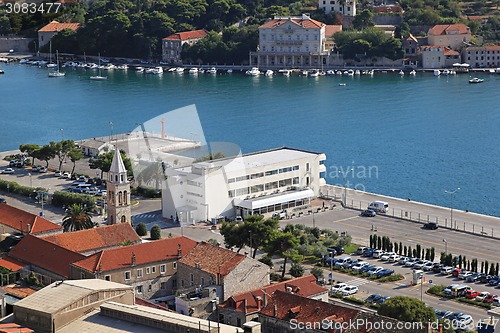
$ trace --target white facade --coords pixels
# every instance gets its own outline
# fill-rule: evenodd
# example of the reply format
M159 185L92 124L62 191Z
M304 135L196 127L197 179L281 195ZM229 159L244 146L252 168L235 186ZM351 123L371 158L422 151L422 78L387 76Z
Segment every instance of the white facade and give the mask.
M333 12L338 12L344 16L356 16L356 0L319 0L319 8L324 9L326 14Z
M280 148L272 150L254 153L236 157L196 163L189 167L177 169L166 169L167 181L162 194L162 209L164 217L178 217L181 224L191 223L206 220L220 216L230 216L279 211L308 203L311 197L319 195L320 187L326 183L323 177L326 168L323 163L327 159L324 154L286 148Z

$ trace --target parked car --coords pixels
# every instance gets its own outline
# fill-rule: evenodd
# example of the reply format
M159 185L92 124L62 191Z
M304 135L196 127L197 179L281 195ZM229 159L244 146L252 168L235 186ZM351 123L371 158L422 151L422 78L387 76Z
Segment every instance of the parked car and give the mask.
M472 299L474 299L481 293L475 290L470 290L465 293L465 298Z
M441 271L444 266L443 264L439 263L435 263L432 268L432 271L435 273L441 273Z
M343 296L347 296L352 295L358 292L359 290L360 289L356 286L346 286L341 292Z
M368 303L377 303L375 302L379 299L384 297L378 294L372 294L367 298L364 300Z
M413 266L414 269L422 269L422 267L429 261L423 260L418 260L418 262L417 260Z
M463 314L461 315L454 318L454 319L458 325L458 327L461 327L466 326L473 322L473 320L472 316Z
M47 168L46 167L42 167L38 169L38 172L41 173L46 173L47 172Z
M435 263L428 261L430 262L425 263L422 267L422 270L427 271L431 271Z
M354 271L359 271L364 267L370 264L366 263L368 262L361 261L355 264L356 265L351 266L351 269Z
M452 296L456 297L460 297L464 296L466 292L472 289L470 286L464 285L460 285L456 287L452 290Z
M64 172L62 176L63 179L66 179L71 178L71 174L68 172Z
M458 278L464 280L468 277L472 275L473 275L473 273L468 271L462 271L458 274Z
M390 276L390 275L394 274L394 270L390 269L384 269L375 274L377 278L381 278L386 276Z
M443 311L435 309L434 311L435 311L437 318L438 319L444 319L449 317L454 313L451 311Z
M384 254L380 256L380 258L382 261L386 261L390 259L388 258L391 257L391 256L397 254L394 252L388 252L384 253Z
M375 252L374 250L373 257L375 258L379 258L386 252L382 250L376 250Z
M376 265L370 264L368 265L367 265L363 267L359 270L361 274L362 273L366 273L373 269L377 267Z
M404 256L403 256L399 258L398 263L398 264L405 265L405 263L411 258Z
M500 297L498 297L494 299L492 303L493 307L494 306L500 307Z
M332 248L336 251L338 255L344 254L345 253L345 249L341 246L333 246Z
M286 215L286 211L283 211L279 212L275 212L272 214L272 218L276 218L280 220L285 219L287 214Z
M361 255L362 255L367 248L363 246L362 246L358 247L358 248L356 252L356 254Z
M338 293L343 291L348 285L345 283L339 283L335 285L331 288L332 293L333 292L334 293Z
M54 174L55 177L61 177L63 174L64 173L60 170L56 170Z
M374 210L368 209L367 210L363 210L361 213L361 216L368 217L374 217L376 216L376 212Z
M476 296L475 300L479 302L482 302L486 297L490 295L490 292L486 291L481 292L479 295Z
M492 279L488 280L488 284L491 286L495 286L498 285L499 281L500 283L500 278L497 276L493 277Z
M485 303L489 303L492 304L495 300L496 299L498 298L498 295L495 295L491 294L487 296L483 299L484 304Z
M15 173L14 169L10 168L7 168L3 170L2 173L5 174L13 174Z
M349 257L344 257L342 258L338 258L336 262L335 261L335 266L343 266L345 263L350 262L353 260Z
M6 199L0 197L0 204L6 204L7 203Z
M454 269L454 268L450 266L446 266L442 268L440 272L443 275L448 275L452 273Z
M367 272L370 275L375 275L379 272L383 270L383 267L378 266L372 269Z
M451 273L452 276L457 277L458 277L459 274L465 272L465 270L458 268L454 268L452 272Z
M418 260L417 258L409 258L407 262L405 262L405 267L413 267Z
M482 273L479 278L476 282L483 283L489 283L487 282L495 277L491 275L489 275Z
M370 257L374 255L372 254L376 251L374 249L370 248L366 249L363 253L362 256L366 257Z
M398 261L400 258L401 257L397 254L394 254L390 256L388 260L389 262L393 263L398 262Z
M389 299L390 299L390 296L384 296L380 298L376 301L376 304L382 304Z
M458 284L454 284L450 285L443 290L444 294L447 295L451 296L452 292L453 289L459 286Z
M475 281L479 280L481 273L474 273L465 278L466 282L477 282Z

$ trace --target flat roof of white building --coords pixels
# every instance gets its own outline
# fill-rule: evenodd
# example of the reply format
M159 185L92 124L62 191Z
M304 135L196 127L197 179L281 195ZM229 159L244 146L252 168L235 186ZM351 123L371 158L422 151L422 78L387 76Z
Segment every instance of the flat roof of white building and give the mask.
M200 162L193 164L194 167L201 168L209 168L207 169L225 167L226 172L250 169L267 165L279 164L295 160L312 157L325 154L284 147L247 154L235 157L222 158L217 160Z

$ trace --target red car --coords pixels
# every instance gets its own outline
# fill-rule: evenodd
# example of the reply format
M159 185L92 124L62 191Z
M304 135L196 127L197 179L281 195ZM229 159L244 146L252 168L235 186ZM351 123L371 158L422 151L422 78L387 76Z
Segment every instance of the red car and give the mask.
M493 303L496 297L497 299L498 295L493 295L489 294L491 295L486 296L483 301L485 303Z
M455 268L452 272L451 275L454 277L458 277L458 275L464 271L466 271L459 268Z
M480 294L480 292L474 290L470 290L465 293L465 297L469 299L476 299L474 298Z

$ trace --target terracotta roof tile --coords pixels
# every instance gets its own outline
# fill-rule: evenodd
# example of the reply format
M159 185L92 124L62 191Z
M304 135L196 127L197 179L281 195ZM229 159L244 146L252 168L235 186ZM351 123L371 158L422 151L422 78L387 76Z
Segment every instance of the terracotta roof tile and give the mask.
M334 34L338 32L342 31L342 25L326 25L325 28L325 35L326 37L330 37Z
M247 292L231 296L228 300L220 305L222 307L236 309L237 312L252 313L259 312L264 305L266 299L270 299L277 290L306 297L309 297L327 292L327 288L317 285L316 278L312 275L305 276L267 286Z
M7 257L0 259L0 267L2 267L11 270L12 272L16 272L23 268L27 266L27 264L21 262L13 258Z
M208 34L206 30L195 30L193 31L177 32L167 37L163 38L163 40L182 41L193 39L197 39L205 37Z
M118 248L103 250L95 254L74 263L75 266L82 268L90 272L95 273L99 271L105 272L119 269L131 266L132 255L135 255L136 265L140 265L149 263L160 262L170 259L174 259L178 257L179 244L183 256L196 246L196 242L186 237L182 236L133 245L126 246Z
M446 35L453 31L453 32L457 31L460 34L466 34L470 33L470 29L467 25L463 24L452 24L448 25L436 25L429 29L429 30L428 34L439 35Z
M215 275L220 274L224 276L231 272L235 267L245 259L245 256L224 248L213 245L205 242L201 242L192 250L182 258L179 262L195 268L198 264L201 270Z
M315 29L325 26L325 24L321 22L311 19L307 17L303 17L299 18L290 17L288 18L282 18L272 19L268 21L259 27L260 28L275 28L284 24L290 21L291 22L306 29L312 29L317 28Z
M444 53L446 55L460 55L460 53L454 50L448 49L450 48L445 48Z
M123 242L130 241L135 244L141 242L141 238L137 234L130 224L126 223L117 224L78 231L46 236L43 237L45 240L65 248L79 253L94 250L99 250L112 247L118 247Z
M64 248L40 238L31 235L27 235L9 252L9 257L14 258L26 263L29 263L66 278L69 278L70 264L86 257L82 255Z
M33 294L37 292L38 291L29 287L24 287L17 285L9 285L11 286L6 286L2 287L4 293L12 295L19 298L24 298Z
M0 207L0 224L4 225L22 232L27 232L29 224L32 235L33 234L51 232L57 233L63 231L62 227L44 218L9 205L7 204L2 204Z
M261 314L266 316L275 318L281 320L289 321L294 318L298 323L309 323L316 322L320 323L326 320L337 322L346 322L353 321L360 311L353 309L316 300L292 294L277 290L269 301L266 307L261 310ZM332 332L335 330L328 330Z
M494 45L490 46L485 46L485 48L484 46L485 50L490 51L500 51L500 45Z
M60 22L54 20L37 31L40 32L57 32L61 31L65 29L68 29L76 31L80 27L80 23L58 23Z
M167 308L149 301L141 299L142 298L135 297L135 305L138 305L152 308L162 310L169 312L173 312L171 310Z

